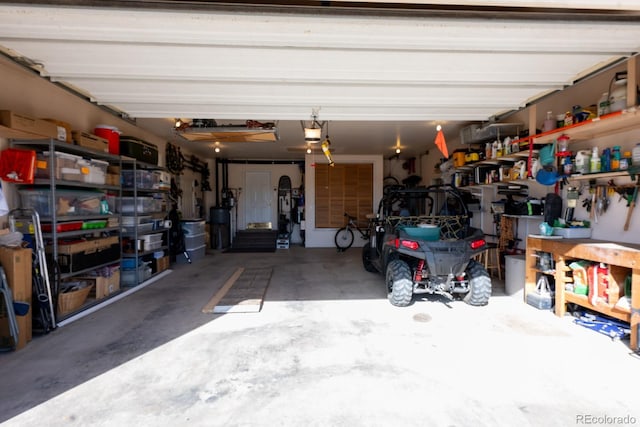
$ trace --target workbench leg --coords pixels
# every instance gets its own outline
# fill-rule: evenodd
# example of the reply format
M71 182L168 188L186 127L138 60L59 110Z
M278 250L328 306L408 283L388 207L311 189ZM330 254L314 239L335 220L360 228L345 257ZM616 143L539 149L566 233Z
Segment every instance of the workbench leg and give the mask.
M635 351L638 350L639 340L638 333L639 335L640 313L640 269L633 269L632 272L631 308L630 329L631 329L630 344L631 349Z
M559 317L563 317L566 313L565 283L566 281L566 266L564 258L560 255L555 261L555 314Z

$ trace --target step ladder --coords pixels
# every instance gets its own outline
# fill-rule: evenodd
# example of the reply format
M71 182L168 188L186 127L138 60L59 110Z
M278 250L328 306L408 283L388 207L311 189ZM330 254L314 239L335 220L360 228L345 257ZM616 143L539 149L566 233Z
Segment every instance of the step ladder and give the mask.
M50 281L39 214L36 210L25 208L18 208L10 211L8 217L10 230L13 232L19 231L33 236L33 259L32 268L33 274L32 281L35 310L33 312L34 317L40 320L40 324L41 332L46 333L56 328L56 314L54 304L54 298L58 295L53 295Z

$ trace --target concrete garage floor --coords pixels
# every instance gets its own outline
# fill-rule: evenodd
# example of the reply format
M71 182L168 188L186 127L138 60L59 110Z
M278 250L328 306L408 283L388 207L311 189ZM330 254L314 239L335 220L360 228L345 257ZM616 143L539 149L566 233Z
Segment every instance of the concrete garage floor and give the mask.
M630 350L626 341L614 341L544 311L539 311L504 293L498 284L489 306L478 308L437 298L418 300L408 308L396 308L387 303L382 277L362 270L359 248L338 254L334 249L293 248L265 254L211 254L194 265L174 265L173 273L134 294L69 325L34 340L20 352L0 354L0 420L7 426L79 425L108 426L516 426L616 425L614 417L627 417L627 425L640 423L637 389L640 379L640 361ZM238 267L274 267L264 306L260 313L206 314L200 310Z

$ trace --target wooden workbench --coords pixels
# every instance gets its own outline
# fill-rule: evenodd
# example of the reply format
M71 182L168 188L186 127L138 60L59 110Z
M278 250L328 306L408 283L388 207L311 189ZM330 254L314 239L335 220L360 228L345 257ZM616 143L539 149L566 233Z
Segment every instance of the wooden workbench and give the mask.
M633 350L637 350L639 342L638 335L638 329L640 321L640 245L612 242L590 239L550 239L539 236L528 236L526 250L526 274L524 294L525 300L527 293L535 291L538 273L550 274L550 272L543 272L536 268L536 251L551 253L556 266L553 273L555 280L555 312L557 316L564 316L566 312L566 303L573 303L621 320L630 323L631 327L630 345ZM566 275L571 270L567 265L576 260L585 260L609 264L610 282L615 281L620 287L624 289L624 279L630 272L632 276L632 293L631 310L615 307L611 304L601 303L592 305L587 296L565 291L565 283L573 280Z

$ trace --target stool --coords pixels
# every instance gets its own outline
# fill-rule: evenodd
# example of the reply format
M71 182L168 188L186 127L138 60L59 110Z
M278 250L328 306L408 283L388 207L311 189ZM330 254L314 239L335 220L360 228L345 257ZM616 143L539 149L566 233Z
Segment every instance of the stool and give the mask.
M477 261L485 267L485 270L491 275L492 270L497 270L497 275L500 280L502 280L501 270L500 265L500 253L498 245L494 243L488 243L486 249L482 252L478 254L474 257Z

